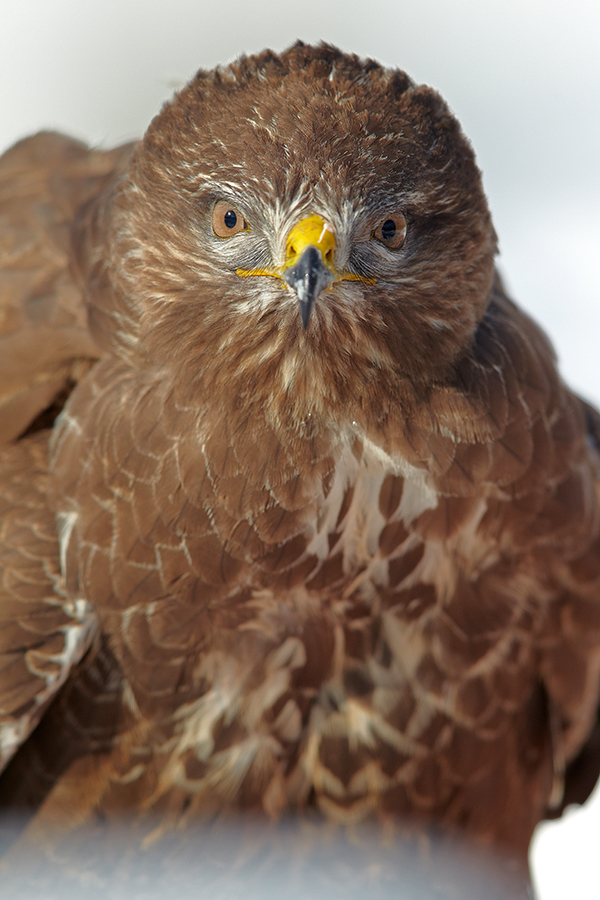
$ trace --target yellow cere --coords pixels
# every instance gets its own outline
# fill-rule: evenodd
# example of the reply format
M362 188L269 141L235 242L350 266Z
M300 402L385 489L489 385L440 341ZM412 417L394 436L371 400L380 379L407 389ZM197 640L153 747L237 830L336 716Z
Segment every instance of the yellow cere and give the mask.
M294 265L308 246L315 246L320 250L325 264L333 272L333 253L336 244L334 234L330 227L320 215L312 215L300 221L291 230L286 241L286 267Z

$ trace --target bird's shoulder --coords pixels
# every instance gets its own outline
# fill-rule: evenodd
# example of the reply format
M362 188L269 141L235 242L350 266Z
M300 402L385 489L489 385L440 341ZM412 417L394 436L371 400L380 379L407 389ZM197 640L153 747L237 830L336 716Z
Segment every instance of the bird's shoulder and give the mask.
M0 159L0 245L2 250L0 268L0 409L2 420L0 444L9 443L28 429L45 410L49 408L46 425L51 425L54 403L59 408L73 383L77 382L100 352L89 333L83 296L71 272L71 226L79 208L105 188L119 174L130 155L131 146L124 146L110 151L92 150L79 141L54 132L41 132L14 145Z

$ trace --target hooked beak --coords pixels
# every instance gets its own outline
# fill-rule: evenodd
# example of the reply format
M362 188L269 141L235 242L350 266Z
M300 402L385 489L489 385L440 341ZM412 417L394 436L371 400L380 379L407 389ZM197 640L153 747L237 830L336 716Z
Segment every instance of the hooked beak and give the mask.
M291 230L286 243L286 262L281 277L295 292L299 300L303 327L306 331L315 299L335 281L335 273L333 269L333 255L335 248L335 237L331 229L319 215L313 215L296 224Z

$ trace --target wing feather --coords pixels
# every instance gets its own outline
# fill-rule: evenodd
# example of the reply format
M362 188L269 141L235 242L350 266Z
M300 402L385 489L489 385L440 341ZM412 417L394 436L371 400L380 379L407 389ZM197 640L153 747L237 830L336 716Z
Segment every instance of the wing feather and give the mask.
M46 502L47 454L47 433L42 432L20 442L17 446L0 450L0 768L4 767L38 723L50 702L65 682L72 668L89 649L96 627L96 618L89 604L83 599L74 600L67 597L63 589L60 571L60 554L53 515Z

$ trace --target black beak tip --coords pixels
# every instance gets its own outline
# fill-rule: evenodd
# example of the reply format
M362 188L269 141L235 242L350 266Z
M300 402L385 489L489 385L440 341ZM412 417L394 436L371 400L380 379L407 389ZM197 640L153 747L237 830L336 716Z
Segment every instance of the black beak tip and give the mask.
M306 331L308 326L311 311L313 305L311 301L302 301L301 299L300 303L301 319L303 330Z
M315 246L308 246L296 264L285 272L284 279L297 295L300 306L303 330L306 331L315 299L333 282L333 276L324 263L320 252Z

